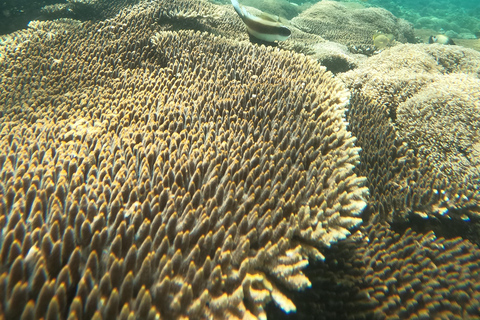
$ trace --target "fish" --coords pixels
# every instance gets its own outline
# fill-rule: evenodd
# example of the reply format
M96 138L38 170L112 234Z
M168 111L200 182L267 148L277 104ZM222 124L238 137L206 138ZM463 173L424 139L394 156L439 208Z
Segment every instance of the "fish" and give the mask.
M447 45L455 45L454 41L450 38L447 36L440 34L436 36L430 36L428 42L428 43L432 44L433 43L437 43Z
M395 39L393 34L386 34L379 32L378 32L374 34L372 38L375 46L378 49L383 49L393 44Z
M256 16L248 12L244 7L239 4L238 0L231 0L233 7L244 23L246 27L249 34L255 38L267 42L283 41L287 39L291 36L291 30L280 22L280 18L277 16L275 16L264 13L260 16Z

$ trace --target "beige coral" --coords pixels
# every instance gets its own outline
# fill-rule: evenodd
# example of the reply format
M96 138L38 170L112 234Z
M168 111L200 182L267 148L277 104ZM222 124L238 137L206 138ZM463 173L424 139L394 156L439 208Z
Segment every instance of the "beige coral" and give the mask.
M410 143L418 149L421 156L429 160L443 174L454 180L461 181L480 181L480 90L480 79L467 74L449 74L424 87L416 94L399 105L397 109L397 126L400 135L405 137Z
M339 2L331 1L320 1L296 17L292 19L292 24L304 32L315 34L320 36L328 40L354 46L363 45L373 45L372 37L376 32L390 33L394 35L398 42L411 42L414 40L413 27L404 20L396 18L393 14L382 8L351 8Z
M311 58L276 49L241 44L203 32L154 32L152 26L161 9L153 4L140 4L135 8L123 10L116 19L82 25L73 32L61 32L62 27L50 22L48 26L57 31L54 38L30 37L23 51L13 51L2 66L3 105L0 150L0 225L3 229L0 254L0 302L6 318L51 318L61 314L73 318L120 318L132 316L145 319L218 318L266 318L265 305L272 300L287 313L296 309L281 288L301 290L311 285L303 270L310 260L323 259L318 249L345 238L361 220L358 215L365 205L364 179L353 173L359 151L346 127L344 111L350 95L343 85ZM19 67L30 72L16 72Z
M474 50L453 46L447 46L419 44L395 46L365 60L359 68L340 75L351 89L359 93L365 100L359 99L350 107L353 118L349 119L352 130L359 140L359 144L365 150L372 150L373 154L367 151L363 159L361 172L369 175L369 186L375 189L372 198L377 202L368 208L380 211L383 219L391 220L393 215L403 218L409 213L413 212L423 217L453 213L459 218L477 216L479 211L478 178L477 164L473 157L477 152L478 129L475 104L478 99L476 92L480 67L480 54ZM377 128L384 127L387 133L371 135ZM452 132L453 123L457 123L460 131Z
M312 289L304 292L292 293L293 299L298 305L298 319L308 319L314 314L316 319L322 320L337 319L366 319L451 318L476 318L480 305L478 297L480 293L480 251L477 244L460 237L444 237L432 231L421 233L408 228L404 231L394 231L391 226L383 224L376 224L366 227L362 226L357 234L351 236L345 241L332 245L331 249L325 251L325 262L308 268L307 272L312 280ZM293 318L270 309L275 319L284 320Z

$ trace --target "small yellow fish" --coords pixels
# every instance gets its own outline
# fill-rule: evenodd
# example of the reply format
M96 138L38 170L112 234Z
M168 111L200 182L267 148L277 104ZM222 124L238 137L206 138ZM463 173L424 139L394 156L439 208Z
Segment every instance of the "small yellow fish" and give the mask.
M383 49L393 44L394 39L394 35L392 34L386 34L379 32L375 34L372 36L375 47L378 49Z

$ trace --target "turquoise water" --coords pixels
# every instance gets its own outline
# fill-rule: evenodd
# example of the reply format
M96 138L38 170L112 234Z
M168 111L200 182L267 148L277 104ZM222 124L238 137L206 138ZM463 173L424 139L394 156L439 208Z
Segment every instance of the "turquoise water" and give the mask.
M466 38L473 38L475 32L480 31L480 1L476 0L472 0L454 1L450 0L446 1L417 1L409 0L405 1L383 0L372 0L367 2L369 4L382 7L388 10L398 17L403 18L413 23L416 28L428 28L436 31L440 31L457 33L457 37Z

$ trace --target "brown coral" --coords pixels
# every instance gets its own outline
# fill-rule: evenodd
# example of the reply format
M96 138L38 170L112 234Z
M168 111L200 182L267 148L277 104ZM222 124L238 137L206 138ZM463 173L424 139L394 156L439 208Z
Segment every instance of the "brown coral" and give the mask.
M317 319L474 319L480 317L480 251L477 245L461 238L449 238L437 237L434 232L418 233L410 229L394 232L390 226L377 224L362 229L361 236L352 235L350 239L335 244L325 252L325 262L307 267L306 273L312 281L312 288L300 293L292 293L292 300L298 304L298 320ZM290 318L272 309L272 314L279 320Z
M415 95L398 106L397 113L397 125L400 135L405 137L411 145L418 149L421 156L427 159L443 174L453 180L462 181L470 181L479 183L480 179L480 107L479 103L480 99L480 79L464 74L447 75L423 88Z
M409 318L474 318L480 316L479 308L480 286L480 251L477 246L461 238L446 239L442 238L437 238L433 232L420 234L408 229L402 234L396 233L383 226L374 226L367 230L370 243L362 253L366 264L365 275L365 282L370 286L363 291L375 305L375 316L387 319Z
M356 167L357 172L362 173L367 176L367 185L371 193L368 203L363 215L364 220L383 221L390 221L403 218L411 207L406 208L405 198L408 192L407 185L412 172L418 167L418 160L402 141L397 138L394 126L389 116L388 109L384 106L366 98L357 93L352 97L347 119L350 124L350 128L358 140L358 145L362 147L360 166ZM422 175L415 175L421 178Z
M474 123L468 136L472 141L464 146L466 150L455 149L452 137L448 138L448 129L444 128L446 136L439 131L435 132L435 137L425 134L426 127L434 125L436 119L430 118L419 121L422 117L419 113L422 108L415 110L420 104L431 105L426 110L443 105L441 113L450 112L455 118L460 113L474 112L472 107L452 113L452 108L435 96L427 94L429 88L443 87L443 91L448 91L452 85L460 88L451 90L454 97L456 91L474 92L476 86L469 83L478 81L474 78L480 68L479 54L473 50L457 48L445 49L441 46L415 45L401 45L389 49L373 57L367 59L360 68L341 75L349 87L367 99L354 100L350 108L351 112L348 119L353 133L358 137L358 143L366 152L361 154L362 159L359 171L369 176L369 187L372 192L371 201L380 201L368 207L381 215L385 220L390 221L396 217L403 219L410 213L415 213L423 217L452 214L461 219L477 216L479 211L478 178L474 162L469 162L474 166L464 170L469 175L462 175L461 167L454 163L448 164L445 158L442 164L444 168L458 168L457 174L448 174L440 167L441 157L436 153L440 145L448 142L452 151L461 159L467 160L462 153L475 154L477 134ZM408 133L415 121L424 128L417 128L413 134ZM475 122L475 116L468 120L464 114L462 123ZM411 116L411 112L417 115L414 122ZM447 98L449 93L443 92L441 96ZM458 78L470 81L452 81ZM421 141L428 136L429 142ZM424 115L433 113L429 111Z
M381 8L350 8L338 2L330 1L322 1L315 4L311 7L303 12L298 16L292 19L292 24L304 32L315 34L329 40L352 46L367 45L373 46L372 36L377 32L390 33L400 42L414 42L413 27L405 21L397 18L392 14L386 10Z
M347 237L349 228L361 222L357 216L365 205L363 180L351 170L358 161L358 149L344 122L344 108L349 95L340 83L315 62L303 56L267 48L236 44L212 35L190 32L153 32L152 24L160 9L153 4L141 5L109 21L85 24L73 32L63 32L55 22L39 24L54 33L50 36L34 30L30 39L7 54L2 68L2 129L0 133L0 223L3 228L0 255L0 308L6 317L23 319L64 317L106 319L136 317L144 319L265 317L264 307L271 299L288 313L296 308L277 288L278 284L298 291L310 285L302 271L309 260L323 258L316 248Z
M359 68L341 75L349 88L357 89L368 98L373 99L380 103L386 104L394 114L399 104L415 94L426 85L441 78L444 74L455 73L465 73L479 76L480 72L480 53L473 50L454 46L430 45L422 44L398 45L366 59L359 64Z

